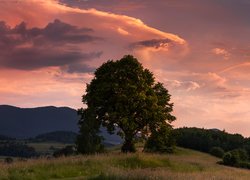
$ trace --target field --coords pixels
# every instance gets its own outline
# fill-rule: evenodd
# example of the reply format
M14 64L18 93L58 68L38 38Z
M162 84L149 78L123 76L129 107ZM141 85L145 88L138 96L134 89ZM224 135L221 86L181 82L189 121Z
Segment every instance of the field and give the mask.
M71 144L66 144L60 143L50 142L44 143L46 142L42 142L40 143L28 143L28 145L34 148L35 148L36 152L38 152L40 154L53 154L53 151L57 149L60 149L66 146L67 145L73 145Z
M49 179L94 179L155 179L215 179L250 179L250 171L246 170L228 167L217 164L215 163L220 160L207 154L185 149L178 148L176 154L169 155L141 153L129 154L122 154L115 150L101 155L81 156L63 157L56 159L36 159L25 161L16 161L11 164L0 163L0 179L27 180L42 179L40 180Z

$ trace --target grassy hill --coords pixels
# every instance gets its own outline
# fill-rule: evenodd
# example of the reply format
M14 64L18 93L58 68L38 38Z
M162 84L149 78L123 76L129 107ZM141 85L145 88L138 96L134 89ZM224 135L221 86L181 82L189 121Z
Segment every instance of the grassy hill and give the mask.
M170 154L152 154L146 153L122 154L116 150L100 155L82 156L64 157L56 159L45 159L29 160L25 162L21 161L16 161L11 164L0 163L0 179L42 179L102 179L173 179L228 179L250 179L250 171L246 170L223 166L215 163L220 160L207 154L191 150L180 148L178 148L176 154L168 155Z

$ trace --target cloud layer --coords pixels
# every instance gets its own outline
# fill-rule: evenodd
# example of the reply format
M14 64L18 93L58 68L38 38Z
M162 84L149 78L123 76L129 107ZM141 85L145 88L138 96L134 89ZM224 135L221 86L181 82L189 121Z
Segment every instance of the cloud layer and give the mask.
M249 136L249 112L250 88L249 81L250 45L247 37L250 33L249 12L250 4L243 0L234 1L202 0L179 1L161 0L156 2L149 0L105 1L93 0L89 1L53 0L30 0L16 1L2 0L0 6L0 103L11 104L26 107L46 105L70 106L80 108L81 104L81 96L84 92L85 84L93 78L92 71L104 62L110 59L119 59L126 54L134 54L144 66L150 69L155 75L157 80L163 82L170 91L174 104L175 113L177 120L175 126L193 126L225 129L231 132L239 132Z
M56 19L54 22L50 22L46 27L42 28L27 28L26 24L22 22L13 28L9 27L5 22L1 21L0 24L0 55L1 53L0 62L0 66L4 68L10 68L24 70L31 70L49 67L62 67L66 69L68 68L69 72L80 71L85 72L89 72L94 70L84 64L83 65L84 61L92 60L101 56L102 52L82 52L74 50L79 44L86 43L92 43L96 41L100 41L101 38L90 35L93 30L89 28L79 28L66 23L60 21ZM81 70L79 66L83 68Z

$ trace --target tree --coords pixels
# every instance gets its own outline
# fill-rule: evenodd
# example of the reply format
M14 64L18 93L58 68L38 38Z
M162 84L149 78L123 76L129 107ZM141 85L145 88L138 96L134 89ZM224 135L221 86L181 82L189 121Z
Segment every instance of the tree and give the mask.
M209 153L214 156L221 158L223 157L225 152L224 151L221 147L213 147L211 148Z
M174 139L171 132L172 128L170 125L165 125L164 123L158 130L154 131L153 132L146 142L145 144L144 151L149 152L160 152L164 153L165 152L169 153L173 153L174 149L173 150L173 146L175 143Z
M111 60L105 63L96 70L94 74L94 77L90 84L87 84L86 93L82 99L83 103L87 105L87 108L80 111L81 117L80 124L82 136L85 134L84 129L89 123L92 127L90 131L91 137L97 138L96 143L100 143L101 138L97 133L101 125L107 128L109 133L114 133L115 128L119 129L118 134L124 138L124 142L122 148L123 152L135 152L134 141L135 136L140 132L147 135L152 135L156 132L163 126L165 126L175 120L175 117L170 114L173 108L173 104L169 102L170 100L170 96L167 91L161 83L156 83L152 73L148 69L144 69L137 59L130 55L126 55L122 59L115 61ZM79 138L77 142L79 147L82 147L85 142L84 140ZM94 148L94 151L99 150Z
M86 108L88 109L80 109L79 108L78 113L81 117L79 122L80 128L80 133L77 137L76 143L77 147L77 151L84 154L89 154L97 152L102 152L104 148L102 144L101 145L102 137L98 135L100 126L100 124L94 117L95 114L91 111L91 108Z

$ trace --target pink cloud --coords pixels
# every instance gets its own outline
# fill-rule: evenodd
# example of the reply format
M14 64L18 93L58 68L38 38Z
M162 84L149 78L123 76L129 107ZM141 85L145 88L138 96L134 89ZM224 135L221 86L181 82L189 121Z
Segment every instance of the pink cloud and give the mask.
M227 9L228 6L219 6L213 1L192 1L183 3L175 1L160 1L156 3L151 1L130 2L128 6L121 1L119 5L113 4L110 11L108 6L102 7L103 3L111 2L87 2L88 5L94 4L101 9L106 9L107 11L90 8L84 8L70 7L59 3L55 0L31 0L15 1L3 0L0 6L0 16L7 26L0 24L0 28L7 27L8 33L1 32L0 37L1 56L0 65L0 91L1 103L10 104L26 107L45 105L68 106L77 108L82 106L81 96L84 92L85 86L93 77L90 72L109 59L119 59L125 54L133 54L142 62L143 66L149 68L155 75L157 80L164 83L169 90L175 105L174 110L177 117L176 126L193 126L225 129L231 132L241 132L245 135L250 135L247 131L249 119L248 106L250 98L249 71L249 45L246 37L249 33L248 26L244 24L244 18L240 18L239 14ZM41 33L28 39L30 31L46 32L46 27L54 27L51 36ZM36 52L34 57L29 59L28 52ZM74 58L59 58L67 56L64 54L71 54ZM62 33L62 27L70 28L67 32ZM80 41L85 38L93 38L93 41ZM25 50L24 57L20 55L21 50ZM114 13L119 11L131 16ZM9 47L2 39L8 40ZM17 32L18 27L23 30Z

